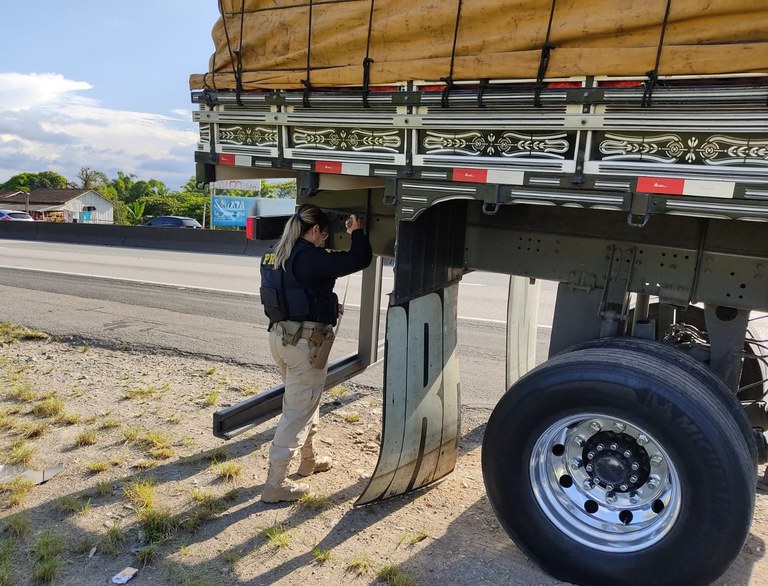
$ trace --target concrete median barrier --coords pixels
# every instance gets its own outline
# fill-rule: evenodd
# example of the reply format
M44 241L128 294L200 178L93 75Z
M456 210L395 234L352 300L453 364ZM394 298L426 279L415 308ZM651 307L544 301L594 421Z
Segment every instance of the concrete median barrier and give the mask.
M0 222L0 239L33 240L55 242L115 246L239 255L259 256L274 243L274 240L247 240L244 231L234 231L199 229L160 228L137 226L55 223L48 222Z

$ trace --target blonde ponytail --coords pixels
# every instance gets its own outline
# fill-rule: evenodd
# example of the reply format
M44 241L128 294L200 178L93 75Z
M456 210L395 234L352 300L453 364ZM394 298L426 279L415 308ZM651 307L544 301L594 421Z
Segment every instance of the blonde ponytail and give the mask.
M305 204L289 219L284 228L281 238L274 248L275 261L274 265L285 271L285 264L289 258L295 244L301 237L315 225L319 225L321 230L325 230L329 227L330 221L324 212L319 208L311 204Z

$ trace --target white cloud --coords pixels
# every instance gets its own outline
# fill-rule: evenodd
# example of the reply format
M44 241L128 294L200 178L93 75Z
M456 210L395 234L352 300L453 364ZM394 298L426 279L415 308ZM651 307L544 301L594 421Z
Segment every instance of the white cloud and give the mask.
M36 74L0 73L0 183L20 172L56 171L74 182L79 169L84 166L104 172L112 179L119 170L134 174L141 179L155 178L165 182L170 189L176 189L188 180L194 171L193 154L197 136L191 121L191 113L175 111L171 115L111 109L79 93L93 88L86 82L69 80L58 74Z

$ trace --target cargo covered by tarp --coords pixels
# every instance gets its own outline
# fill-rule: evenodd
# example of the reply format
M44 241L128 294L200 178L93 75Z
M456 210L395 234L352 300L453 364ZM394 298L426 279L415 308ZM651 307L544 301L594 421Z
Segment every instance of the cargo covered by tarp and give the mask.
M190 89L236 89L239 76L242 90L303 88L302 79L314 88L364 85L364 58L370 57L369 84L384 85L413 80L437 81L450 76L453 80L504 79L535 79L544 61L547 79L580 76L642 76L655 69L662 38L658 75L706 75L755 72L768 73L768 0L536 0L296 0L220 0L223 17L216 22L212 35L216 46L207 73L190 76ZM551 47L548 60L542 60L542 47L548 42Z

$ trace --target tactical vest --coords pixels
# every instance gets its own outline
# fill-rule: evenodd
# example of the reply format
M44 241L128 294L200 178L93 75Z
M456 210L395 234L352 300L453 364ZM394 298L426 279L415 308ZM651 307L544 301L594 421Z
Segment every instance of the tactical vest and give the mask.
M306 290L297 280L293 271L293 266L296 256L305 250L302 246L295 246L286 262L286 270L276 267L274 253L268 253L263 256L260 269L261 275L260 297L266 315L270 321L270 325L282 321L311 321L335 325L337 318L337 306L338 300L335 294L319 297Z

